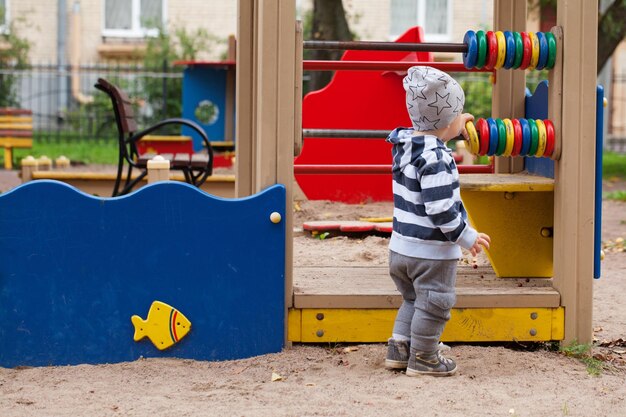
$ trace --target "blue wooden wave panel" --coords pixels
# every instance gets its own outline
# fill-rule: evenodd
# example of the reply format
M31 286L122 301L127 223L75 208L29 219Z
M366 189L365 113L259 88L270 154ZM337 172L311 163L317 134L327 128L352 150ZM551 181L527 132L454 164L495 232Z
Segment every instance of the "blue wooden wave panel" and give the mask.
M274 225L268 218L274 210L285 217L285 188L279 184L249 198L229 200L214 197L183 183L159 183L147 186L128 196L108 199L89 196L63 183L52 181L35 181L23 185L0 197L0 367L117 362L159 356L213 360L233 359L280 351L284 340L284 314L285 232L284 221ZM147 338L134 343L131 316L135 314L145 319L153 300L163 301L181 311L193 323L190 333L177 344L162 352L157 350Z
M548 81L544 80L539 83L536 88L534 94L530 94L527 88L525 100L525 118L532 119L548 119L548 110L549 94ZM525 157L525 168L529 173L550 178L554 178L554 161L548 158Z

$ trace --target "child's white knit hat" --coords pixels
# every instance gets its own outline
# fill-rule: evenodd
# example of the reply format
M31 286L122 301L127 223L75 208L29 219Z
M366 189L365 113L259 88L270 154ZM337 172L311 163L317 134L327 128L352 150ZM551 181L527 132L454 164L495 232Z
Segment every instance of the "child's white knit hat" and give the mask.
M465 96L463 90L457 82L447 74L434 68L426 66L413 66L407 70L407 75L403 80L403 85L406 92L406 103L408 112L415 130L422 131L429 131L447 127L463 110Z

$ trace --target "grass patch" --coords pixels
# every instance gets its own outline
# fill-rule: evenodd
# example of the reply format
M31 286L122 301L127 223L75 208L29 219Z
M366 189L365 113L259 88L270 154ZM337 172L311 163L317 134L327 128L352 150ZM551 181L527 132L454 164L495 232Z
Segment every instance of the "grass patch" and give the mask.
M619 190L615 191L604 193L604 198L610 200L614 200L626 202L626 190Z
M64 154L72 163L77 162L88 164L106 164L117 165L118 152L117 141L95 141L91 142L83 141L72 141L44 142L34 140L32 149L14 149L14 162L18 167L21 159L29 155L33 155L36 159L44 154L53 160ZM0 159L3 164L4 156L0 152Z
M599 376L602 372L605 366L603 362L593 357L591 352L592 346L591 344L581 344L576 341L572 341L569 345L560 347L560 352L566 356L575 358L582 362L586 367L588 373L593 376Z
M605 151L603 155L603 178L607 179L617 177L626 180L626 154L607 151Z

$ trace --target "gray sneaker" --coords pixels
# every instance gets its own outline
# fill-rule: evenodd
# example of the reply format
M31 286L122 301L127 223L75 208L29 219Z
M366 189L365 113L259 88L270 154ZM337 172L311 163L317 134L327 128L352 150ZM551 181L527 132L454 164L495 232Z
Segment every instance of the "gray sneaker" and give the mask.
M385 367L388 369L403 369L407 368L410 350L409 341L397 341L391 337L388 341L388 348L385 363ZM438 346L438 351L449 351L451 347L441 342L440 342Z
M408 376L428 375L435 376L450 376L455 374L457 369L456 363L451 359L446 358L441 354L440 350L433 352L418 352L412 351L407 365L406 374Z
M409 345L409 341L398 341L392 338L388 339L388 346L387 355L385 361L385 367L388 369L405 369L408 363L410 347Z

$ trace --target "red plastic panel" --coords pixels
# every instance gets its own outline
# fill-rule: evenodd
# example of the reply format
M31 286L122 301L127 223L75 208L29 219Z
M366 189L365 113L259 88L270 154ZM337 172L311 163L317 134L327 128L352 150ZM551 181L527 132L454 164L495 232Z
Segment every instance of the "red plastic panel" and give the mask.
M302 101L303 128L392 130L399 126L411 127L411 123L405 107L405 93L401 82L406 72L388 71L337 71L327 87L307 94ZM298 174L296 169L295 178L308 199L324 199L349 203L358 203L366 201L388 201L392 199L391 174ZM382 139L342 139L304 138L302 154L295 159L294 165L359 165L370 164L391 166L391 146ZM432 53L424 52L360 51L345 51L342 61L432 61ZM414 27L401 36L396 42L413 43L424 41L422 28Z

